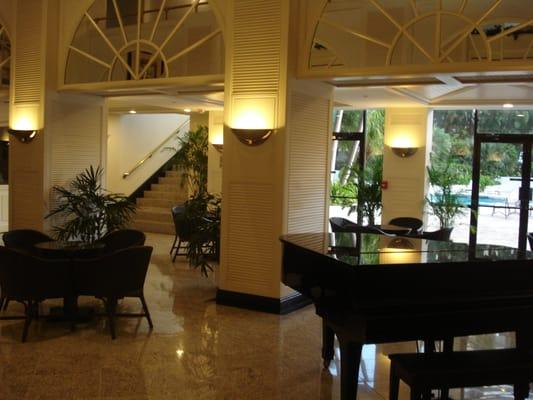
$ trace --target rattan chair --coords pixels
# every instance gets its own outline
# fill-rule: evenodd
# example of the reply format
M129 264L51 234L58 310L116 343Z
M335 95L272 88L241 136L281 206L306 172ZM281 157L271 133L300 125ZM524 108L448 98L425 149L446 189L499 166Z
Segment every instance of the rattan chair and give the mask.
M32 251L34 245L38 243L43 242L53 241L54 239L47 235L39 231L30 229L21 229L17 230L12 230L7 232L3 234L3 239L5 246L9 248L16 249L24 251Z
M454 228L441 228L441 229L434 231L425 231L418 235L416 235L416 238L427 239L431 240L444 241L450 241L451 233L453 229Z
M417 218L411 217L397 217L397 218L390 219L389 224L403 227L410 228L411 230L409 234L410 235L415 235L418 233L420 233L423 225L423 221Z
M174 253L172 261L174 262L178 255L182 255L186 256L188 252L188 243L190 239L191 233L191 229L185 218L185 206L179 205L175 206L171 209L172 217L175 229L175 236L174 241L171 247L170 253L171 255Z
M35 244L42 242L47 242L55 240L47 235L39 231L30 229L19 229L17 230L12 230L4 233L2 238L5 246L12 249L16 249L20 251L32 253L38 255L38 253L34 247ZM6 310L8 306L10 299L6 296L4 291L0 289L0 310Z
M70 261L62 259L45 259L23 252L5 247L0 247L0 285L7 299L23 303L25 310L25 321L22 336L22 342L26 341L29 327L33 319L38 316L38 304L46 299L59 298L70 299L73 295L70 274ZM0 319L13 319L7 316Z
M117 316L138 317L146 317L151 330L153 325L143 292L144 283L152 252L152 247L146 246L138 246L125 248L93 259L79 259L73 261L73 271L74 289L77 295L93 296L102 300L105 306L106 314L109 319L111 335L114 340L116 337L115 320ZM118 300L126 297L136 297L140 299L143 309L143 313L116 313Z
M332 232L337 233L341 232L354 233L364 233L379 234L390 237L395 237L395 234L385 232L376 226L368 225L360 225L347 219L340 217L331 217L329 220Z
M97 241L105 244L105 252L109 253L120 249L137 246L143 246L145 242L146 238L145 234L141 231L132 229L123 229L110 232Z

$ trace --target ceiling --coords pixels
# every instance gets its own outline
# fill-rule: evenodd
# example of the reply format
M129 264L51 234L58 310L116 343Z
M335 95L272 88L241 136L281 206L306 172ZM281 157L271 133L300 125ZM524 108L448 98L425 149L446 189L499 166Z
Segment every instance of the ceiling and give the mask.
M350 108L418 107L447 108L468 107L485 108L501 107L505 103L511 103L518 108L533 108L533 72L507 72L488 74L437 74L429 76L410 76L355 78L330 78L323 82L334 86L335 106ZM110 113L125 113L131 110L141 113L175 112L182 113L187 109L196 112L223 109L224 101L223 83L215 85L190 87L178 89L174 86L160 87L149 87L130 89L102 89L94 93L108 98Z
M425 106L435 108L475 107L479 108L501 106L505 103L510 103L518 107L533 108L533 74L528 72L522 73L515 72L502 74L472 74L456 75L444 74L425 77L397 77L393 78L381 77L366 79L331 79L326 82L335 87L335 100L338 106L358 108L407 107L418 107Z

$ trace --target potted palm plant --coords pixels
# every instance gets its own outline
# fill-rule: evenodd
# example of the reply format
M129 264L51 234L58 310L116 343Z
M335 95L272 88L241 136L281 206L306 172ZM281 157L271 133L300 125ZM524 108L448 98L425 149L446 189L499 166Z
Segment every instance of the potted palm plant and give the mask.
M220 225L220 196L207 192L208 150L208 128L204 125L182 137L179 138L180 146L173 158L175 165L182 173L181 186L186 186L190 196L184 205L183 226L187 228L188 244L187 258L191 267L200 268L202 274L207 275L214 267L213 263L219 261Z
M426 196L426 202L439 221L440 229L449 231L450 235L453 229L453 225L456 217L464 213L463 205L459 200L458 195L452 192L452 186L458 182L458 175L460 172L455 170L453 163L445 160L435 160L431 157L432 163L427 168L429 182L433 189L433 196Z
M366 218L369 225L375 225L375 216L380 213L382 206L381 196L382 192L381 186L383 166L383 159L382 155L377 155L370 158L362 171L357 167L351 167L350 179L356 189L356 195L357 199L356 203L350 206L349 214L355 211L361 212L362 217Z
M68 187L54 186L53 191L57 196L57 206L52 209L46 218L55 217L59 221L59 225L54 225L53 230L57 238L64 241L75 240L91 243L99 239L108 232L125 227L135 210L135 204L122 194L109 193L102 187L101 182L103 171L101 167L94 168L90 166L74 178Z

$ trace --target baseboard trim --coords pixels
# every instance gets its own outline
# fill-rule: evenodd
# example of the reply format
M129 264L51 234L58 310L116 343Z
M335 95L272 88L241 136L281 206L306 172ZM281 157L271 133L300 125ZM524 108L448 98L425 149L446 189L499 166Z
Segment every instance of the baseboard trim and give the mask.
M312 303L311 300L298 293L291 294L280 299L261 296L217 289L216 302L218 304L243 308L275 314L283 315L304 307Z

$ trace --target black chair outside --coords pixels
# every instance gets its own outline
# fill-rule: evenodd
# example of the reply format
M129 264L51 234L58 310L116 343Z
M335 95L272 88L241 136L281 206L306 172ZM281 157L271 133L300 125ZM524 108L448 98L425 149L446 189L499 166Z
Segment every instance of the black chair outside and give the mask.
M29 327L33 319L38 317L38 304L47 299L72 298L72 286L70 276L70 264L69 260L43 259L27 253L5 247L0 247L0 286L8 299L22 303L25 309L25 322L21 341L26 342ZM3 317L0 319L10 319L13 317Z
M39 231L30 229L20 229L16 230L12 230L4 233L2 238L6 247L26 252L37 254L34 248L35 243L54 241L54 239L47 235ZM0 297L0 310L6 310L8 306L10 299L5 295L2 289Z
M179 206L174 206L171 210L174 225L175 229L175 236L173 244L170 251L170 255L174 252L173 260L173 263L178 255L187 255L188 249L188 243L190 239L191 233L191 229L185 218L185 206L181 205L177 205Z
M529 232L527 236L530 248L530 250L532 250L533 252L533 232Z
M431 240L444 241L450 241L451 233L453 229L454 228L441 228L441 229L434 231L425 231L418 235L416 235L416 238L427 239Z
M146 238L145 234L141 231L132 229L123 229L114 231L108 233L97 241L105 245L105 252L109 253L118 250L125 248L137 246L142 246L145 244Z
M104 302L106 313L110 323L111 338L116 339L115 321L117 316L138 317L146 317L152 330L153 325L144 296L143 288L153 248L148 246L138 246L122 249L98 258L74 260L73 271L74 289L77 295L93 296L100 299ZM136 297L140 299L143 309L143 313L116 314L118 300L126 297Z
M337 233L341 232L356 233L366 233L379 234L390 237L396 237L395 234L388 233L382 230L378 227L369 225L367 226L363 226L344 218L340 217L331 217L329 220L332 232Z
M389 224L410 228L411 230L412 231L408 234L410 235L417 234L415 233L420 233L423 225L423 221L417 218L411 217L397 217L397 218L390 219Z

